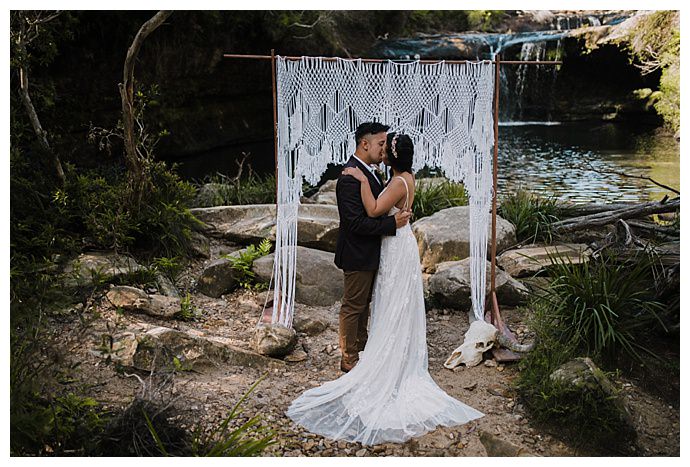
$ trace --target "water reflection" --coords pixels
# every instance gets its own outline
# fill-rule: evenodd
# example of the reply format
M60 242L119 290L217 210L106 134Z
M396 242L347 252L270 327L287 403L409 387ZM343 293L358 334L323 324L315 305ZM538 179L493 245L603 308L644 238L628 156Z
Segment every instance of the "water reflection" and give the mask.
M522 122L499 126L499 194L515 190L520 186L545 195L554 195L560 199L581 202L630 202L660 199L669 192L645 180L622 177L614 173L599 173L588 168L587 163L600 172L614 171L651 177L662 183L676 188L680 188L680 145L672 137L659 135L647 128L637 128L611 123L566 123L550 122L546 124ZM243 151L252 152L248 162L257 173L272 173L274 169L273 140L270 139L259 143L222 149L191 157L181 161L180 173L187 179L198 179L219 172L232 176L237 172L236 160L240 159ZM339 175L341 167L330 166L322 178L322 183Z
M610 123L597 124L566 123L559 125L541 125L499 126L499 165L498 184L499 194L515 190L520 186L544 195L553 195L560 199L578 202L629 202L655 200L672 193L646 180L625 177L611 172L621 172L632 175L647 176L676 189L680 187L680 158L679 144L670 136L655 134L653 130L637 128Z

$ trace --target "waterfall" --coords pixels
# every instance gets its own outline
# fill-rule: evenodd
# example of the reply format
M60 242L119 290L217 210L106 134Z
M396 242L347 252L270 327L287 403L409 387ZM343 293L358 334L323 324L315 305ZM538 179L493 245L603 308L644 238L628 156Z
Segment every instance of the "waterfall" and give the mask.
M606 12L589 11L575 12L559 11L550 15L550 21L535 27L544 29L525 32L489 33L466 32L460 33L428 35L399 39L387 39L379 42L374 50L377 55L394 59L430 58L439 59L455 59L460 58L476 60L493 59L500 53L503 60L562 60L564 40L572 29L615 24L627 18L630 14L618 11ZM501 96L501 123L525 120L550 121L555 95L555 88L559 66L520 65L502 67L500 88Z

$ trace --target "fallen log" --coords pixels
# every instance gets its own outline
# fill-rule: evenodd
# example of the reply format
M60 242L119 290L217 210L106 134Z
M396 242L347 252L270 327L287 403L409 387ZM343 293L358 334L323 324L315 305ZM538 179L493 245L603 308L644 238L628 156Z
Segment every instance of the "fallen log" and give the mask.
M551 224L552 232L559 234L582 230L593 227L597 227L617 222L619 220L624 219L637 218L653 214L673 212L680 208L680 196L669 201L666 197L659 202L650 202L608 211L562 220Z
M612 203L608 204L592 203L576 203L568 202L563 204L561 208L564 215L570 218L577 217L604 212L628 208L638 205L634 203Z

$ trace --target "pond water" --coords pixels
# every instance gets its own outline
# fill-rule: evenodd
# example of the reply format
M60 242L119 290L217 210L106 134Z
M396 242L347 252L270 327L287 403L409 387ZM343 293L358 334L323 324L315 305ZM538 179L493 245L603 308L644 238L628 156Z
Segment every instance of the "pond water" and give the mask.
M499 125L499 159L498 184L499 194L515 190L520 186L541 194L577 202L631 202L661 199L664 195L675 196L672 192L657 186L648 180L626 177L615 172L638 176L645 176L676 189L680 189L680 145L673 137L656 133L653 129L610 123L535 123L523 122L516 124Z
M521 186L544 195L577 202L598 202L602 203L643 201L660 199L667 193L673 197L672 193L646 180L625 177L614 172L650 177L663 184L680 189L680 145L672 136L657 134L654 129L634 127L615 123L508 122L499 126L499 194L515 190ZM179 174L188 179L199 179L218 172L230 175L236 173L237 161L245 150L251 153L247 161L257 173L273 173L274 161L272 138L265 141L196 155L180 161ZM324 176L324 181L336 177L340 169L333 166Z

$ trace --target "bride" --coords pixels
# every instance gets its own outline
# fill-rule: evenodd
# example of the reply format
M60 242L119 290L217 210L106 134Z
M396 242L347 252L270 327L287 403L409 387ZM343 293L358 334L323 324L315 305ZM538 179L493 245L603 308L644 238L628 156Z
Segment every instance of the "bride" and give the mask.
M417 243L410 226L407 224L397 229L396 235L382 237L380 263L373 290L369 338L356 366L338 379L306 391L291 404L287 411L289 417L312 432L334 439L341 439L368 445L390 442L403 442L410 438L419 436L440 426L456 426L484 416L484 414L450 397L433 380L428 371L428 357L426 341L426 320L420 262ZM377 217L387 213L391 215L412 205L415 194L415 180L412 171L413 143L408 135L389 133L386 140L383 162L392 168L393 177L377 200L372 194L367 177L356 167L346 168L343 174L355 177L361 183L361 196L368 216Z

